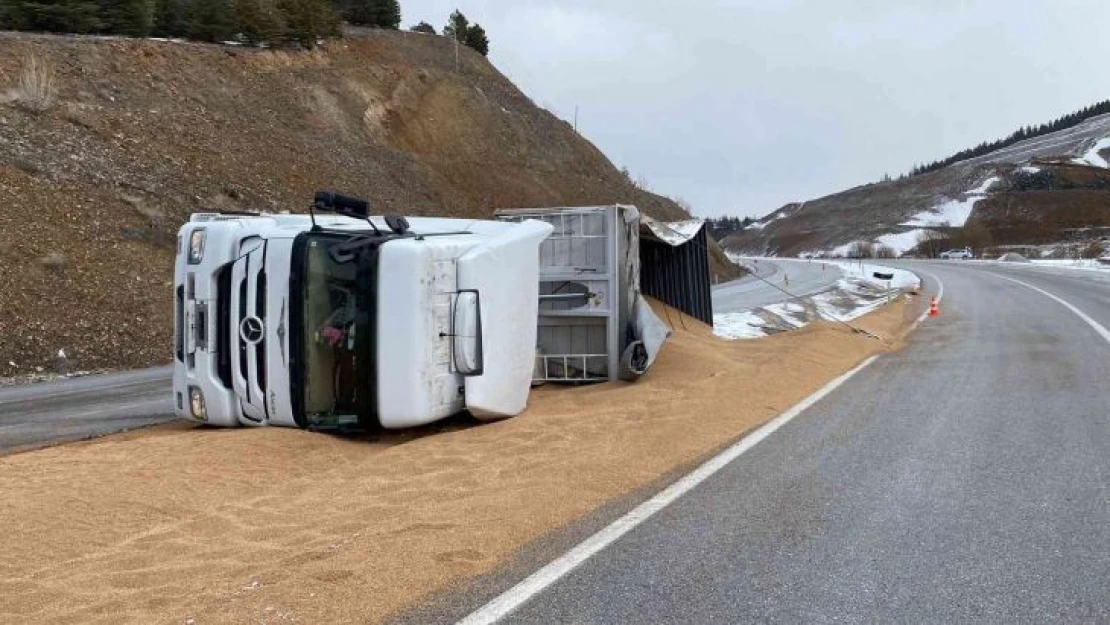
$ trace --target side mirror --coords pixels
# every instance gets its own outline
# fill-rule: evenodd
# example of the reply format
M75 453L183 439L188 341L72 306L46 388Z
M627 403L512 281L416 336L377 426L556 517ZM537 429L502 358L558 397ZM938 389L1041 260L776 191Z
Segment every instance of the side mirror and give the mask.
M482 348L482 331L480 297L477 290L464 290L457 293L453 314L452 343L453 360L456 371L462 376L477 376L483 374L484 362Z

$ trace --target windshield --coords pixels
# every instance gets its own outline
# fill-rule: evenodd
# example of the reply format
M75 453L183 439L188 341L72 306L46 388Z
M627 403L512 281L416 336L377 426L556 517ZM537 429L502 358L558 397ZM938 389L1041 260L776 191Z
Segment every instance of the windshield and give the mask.
M372 331L366 315L359 315L358 262L336 263L327 252L331 246L348 238L329 234L309 234L303 241L303 273L301 279L301 336L303 340L303 366L302 371L303 413L308 427L339 427L357 424L361 394L368 392L369 384L360 384L360 373L369 373L372 369L360 365L358 356L363 335Z

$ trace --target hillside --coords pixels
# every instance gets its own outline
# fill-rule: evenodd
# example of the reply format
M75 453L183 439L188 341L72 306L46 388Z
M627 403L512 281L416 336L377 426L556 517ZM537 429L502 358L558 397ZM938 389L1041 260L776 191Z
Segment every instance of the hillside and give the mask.
M635 189L598 149L564 122L536 106L482 56L464 47L456 70L454 46L444 38L411 33L372 31L329 42L312 51L274 51L178 42L0 34L0 285L0 377L50 367L55 352L64 348L76 368L133 367L167 362L172 332L169 295L176 230L190 212L218 209L304 210L315 189L326 188L368 197L376 213L489 217L495 208L632 202L654 217L672 221L688 217L673 201ZM56 72L57 99L43 111L36 113L19 91L21 75L32 57Z
M721 242L727 249L746 254L794 255L806 252L844 253L853 241L875 241L898 253L914 248L923 229L975 247L991 247L997 245L1031 245L1099 235L1099 228L1110 228L1110 115L1094 116L1073 127L1023 141L975 158L964 160L930 172L888 182L866 185L811 201L784 206Z

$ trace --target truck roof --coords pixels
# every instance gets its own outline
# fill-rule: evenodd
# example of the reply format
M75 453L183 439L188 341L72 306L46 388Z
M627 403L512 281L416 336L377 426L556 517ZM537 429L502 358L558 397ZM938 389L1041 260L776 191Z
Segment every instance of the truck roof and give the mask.
M515 224L500 221L425 217L407 218L412 232L419 235L446 234L493 236L513 228ZM310 230L312 226L312 217L303 214L273 213L195 213L190 217L190 222L252 222L261 226L260 222L268 222L267 226L280 230L302 232ZM327 214L318 214L315 218L316 224L331 230L348 230L352 232L373 231L365 220L341 215ZM382 233L391 231L383 216L370 216L370 220Z

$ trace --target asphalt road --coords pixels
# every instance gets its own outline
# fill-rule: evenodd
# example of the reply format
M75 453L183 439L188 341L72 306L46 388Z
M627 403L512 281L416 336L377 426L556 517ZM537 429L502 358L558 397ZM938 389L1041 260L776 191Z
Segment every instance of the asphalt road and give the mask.
M171 368L164 367L131 372L92 376L55 382L0 388L0 454L60 442L84 439L173 420L171 397Z
M782 259L749 259L742 263L760 278L749 276L713 287L712 292L714 313L737 312L766 306L786 301L791 298L780 289L785 289L796 296L805 297L831 288L842 275L836 265L823 263L817 260L809 261Z
M1078 315L1050 297L1003 277L1014 277L1063 299L1097 322L1110 328L1110 282L1094 277L954 262L908 265L941 278L946 289L940 317L928 319L901 350L881 358L694 489L537 594L504 620L513 623L971 622L1110 622L1110 343ZM498 589L459 595L452 606L423 616L448 622L468 613L534 570L504 576ZM937 283L926 275L926 289L935 291Z

